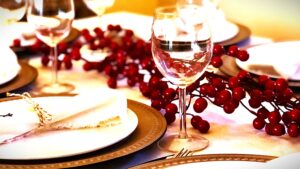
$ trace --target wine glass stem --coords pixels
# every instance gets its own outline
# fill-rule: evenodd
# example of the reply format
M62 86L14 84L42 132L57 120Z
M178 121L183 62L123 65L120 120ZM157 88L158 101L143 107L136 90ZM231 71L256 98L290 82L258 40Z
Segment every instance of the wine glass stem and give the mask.
M179 87L178 91L179 97L179 113L180 121L179 138L181 139L185 139L189 136L187 136L186 125L186 89L184 86L183 88Z
M58 69L57 71L58 66L58 62L57 49L57 45L56 45L50 48L50 55L52 59L52 84L57 84L58 82L58 71L57 73Z

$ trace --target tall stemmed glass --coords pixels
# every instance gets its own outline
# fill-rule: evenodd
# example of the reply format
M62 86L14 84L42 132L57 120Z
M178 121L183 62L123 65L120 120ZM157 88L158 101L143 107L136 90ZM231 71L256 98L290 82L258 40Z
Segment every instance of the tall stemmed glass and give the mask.
M6 38L6 31L9 31L15 22L19 21L24 15L27 8L27 0L0 0L0 32L1 36L0 41L0 45L5 47L9 48L9 45Z
M27 17L28 22L34 25L36 30L35 32L37 37L45 43L51 47L50 54L52 61L52 75L53 73L52 83L44 85L41 89L40 93L51 93L55 94L62 93L66 93L71 91L75 88L73 85L66 83L58 83L58 73L57 66L58 62L57 49L57 44L69 35L72 26L72 22L74 18L75 13L74 12L74 4L73 0L31 0L29 6L28 10Z
M87 6L90 9L95 13L96 13L97 16L101 17L104 12L105 12L106 8L107 8L111 7L114 3L115 0L83 0L83 1Z
M152 28L152 54L155 62L160 72L170 81L178 87L180 124L179 133L177 133L166 136L159 141L159 147L166 151L177 152L183 148L187 148L192 151L202 150L208 146L208 140L198 135L188 135L186 127L186 87L198 79L203 73L210 61L212 54L212 45L210 29L208 24L206 23L204 7L200 4L179 3L177 7L173 6L167 7L161 7L155 10L155 13Z

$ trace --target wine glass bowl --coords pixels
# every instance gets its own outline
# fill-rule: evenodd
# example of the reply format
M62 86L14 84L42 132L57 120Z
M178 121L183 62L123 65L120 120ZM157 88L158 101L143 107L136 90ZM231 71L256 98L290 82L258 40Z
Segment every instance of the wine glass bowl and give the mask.
M58 0L31 0L27 13L27 18L28 22L32 24L35 28L35 33L38 38L45 43L51 48L50 54L52 61L52 72L53 76L52 79L52 83L44 85L40 90L41 93L50 93L54 94L65 93L72 91L75 87L71 84L58 82L58 72L57 67L58 61L57 50L56 48L58 43L60 42L69 35L72 28L72 22L75 16L74 9L74 4L73 0L66 0L62 1Z
M27 0L1 0L0 3L0 25L4 25L19 21L24 16L27 6Z
M106 10L107 8L111 7L114 3L115 0L83 0L83 1L89 9L93 11L97 16L101 16Z
M205 12L202 5L197 3L189 4L181 3L176 6L161 7L156 9L155 12L152 27L152 36L151 40L152 44L152 52L153 58L158 69L163 75L166 78L178 87L180 127L179 133L169 135L163 138L159 141L159 147L166 151L177 152L184 148L194 151L202 150L208 146L208 140L198 135L188 135L186 128L186 87L196 81L204 72L209 63L212 56L212 45L210 28L205 18Z

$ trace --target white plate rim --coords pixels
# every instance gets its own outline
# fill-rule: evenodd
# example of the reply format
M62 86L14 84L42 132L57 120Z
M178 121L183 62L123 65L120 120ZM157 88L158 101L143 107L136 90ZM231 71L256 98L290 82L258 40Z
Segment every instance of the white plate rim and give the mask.
M10 64L14 64L12 69L6 70L4 70L4 71L6 75L6 76L0 78L0 85L3 85L9 82L15 78L19 73L21 69L21 67L18 62L16 58L16 62ZM3 49L6 50L5 54L9 55L4 57L12 57L17 58L16 54L9 48L7 49Z

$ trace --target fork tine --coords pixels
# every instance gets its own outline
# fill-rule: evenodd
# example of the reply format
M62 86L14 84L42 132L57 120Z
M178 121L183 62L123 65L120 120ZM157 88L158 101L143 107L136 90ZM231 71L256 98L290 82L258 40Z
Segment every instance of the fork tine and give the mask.
M185 150L183 147L178 153L174 155L174 158L180 157L183 153Z

